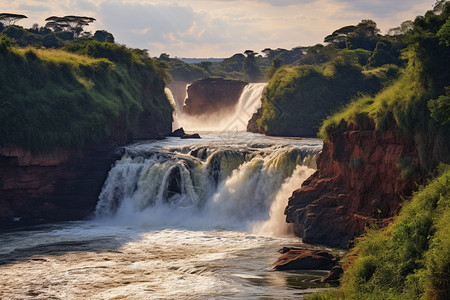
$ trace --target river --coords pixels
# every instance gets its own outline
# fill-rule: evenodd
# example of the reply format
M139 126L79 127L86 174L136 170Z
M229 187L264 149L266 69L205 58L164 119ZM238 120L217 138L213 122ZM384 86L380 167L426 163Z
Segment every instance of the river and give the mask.
M314 139L275 138L243 132L202 133L202 140L185 140L173 137L160 141L142 141L125 147L125 154L112 167L101 192L95 214L91 220L38 226L5 232L0 235L0 299L252 299L284 299L299 298L324 286L311 281L327 273L322 271L281 272L272 270L271 265L280 255L277 250L283 246L301 246L301 240L293 236L290 228L284 221L283 210L292 191L300 186L301 182L314 172L316 154L321 150L322 141Z

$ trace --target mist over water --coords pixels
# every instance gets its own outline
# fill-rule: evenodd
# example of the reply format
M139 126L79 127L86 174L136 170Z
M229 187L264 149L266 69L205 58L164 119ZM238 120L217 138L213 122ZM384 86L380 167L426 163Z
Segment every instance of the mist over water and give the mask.
M220 131L237 132L246 130L248 121L261 105L261 99L262 93L267 84L268 83L249 83L244 88L238 102L230 114L229 109L227 112L217 111L216 113L212 114L197 116L193 116L182 114L182 108L177 107L176 111L175 120L173 128L183 127L186 131ZM173 100L173 95L171 97Z
M306 178L314 164L314 158L322 146L316 139L311 141L271 139L251 134L240 134L232 140L223 139L215 134L205 134L203 141L185 141L174 138L166 145L159 143L130 145L122 159L116 162L110 172L100 195L96 210L96 216L101 219L112 219L116 222L140 223L155 226L178 225L186 227L229 228L244 230L254 227L253 223L269 219L269 210L276 199L288 198L290 193ZM280 222L283 214L272 222ZM293 182L286 186L286 181Z
M279 256L278 249L283 246L300 246L299 238L289 237L282 210L289 196L314 169L316 155L322 148L321 140L273 138L247 133L232 134L202 133L202 140L187 140L172 138L160 141L142 142L127 146L125 155L113 165L99 197L95 220L57 224L36 227L32 230L16 231L0 235L0 298L11 299L50 298L81 299L177 299L230 298L241 299L264 298L277 299L296 298L325 286L311 282L326 273L320 271L293 273L271 271L271 265Z

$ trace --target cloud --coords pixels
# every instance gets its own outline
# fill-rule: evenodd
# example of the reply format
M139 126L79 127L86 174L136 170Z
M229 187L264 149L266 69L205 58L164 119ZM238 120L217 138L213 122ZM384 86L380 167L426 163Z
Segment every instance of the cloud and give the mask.
M384 32L406 20L411 19L431 8L435 0L257 0L4 0L8 11L28 15L28 19L20 21L20 25L30 27L33 23L41 22L50 15L86 15L94 17L98 20L85 29L92 31L103 28L114 35L117 42L138 48L149 49L151 55L158 55L164 51L172 56L207 57L227 57L247 49L258 51L267 47L288 49L298 46L311 45L322 42L324 37L342 26L356 24L363 19L373 19Z
M345 6L345 10L353 12L362 12L370 15L374 17L384 18L397 15L397 14L414 9L418 7L424 9L424 11L420 13L425 13L425 10L432 8L433 1L415 0L402 0L398 1L386 0L335 0L338 2L342 2Z

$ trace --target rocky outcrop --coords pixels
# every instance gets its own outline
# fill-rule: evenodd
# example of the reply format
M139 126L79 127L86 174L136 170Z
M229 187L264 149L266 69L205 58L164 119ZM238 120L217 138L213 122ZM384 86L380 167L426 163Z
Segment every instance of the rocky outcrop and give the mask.
M94 211L98 196L104 181L112 163L120 156L120 152L114 152L116 144L112 143L105 143L100 145L89 147L82 150L70 150L58 149L46 154L34 154L19 148L10 147L0 148L0 183L0 228L14 227L26 224L67 220L74 220L84 218Z
M282 127L278 128L272 128L270 127L266 129L258 127L257 121L262 117L263 109L262 107L258 108L257 112L253 114L251 119L248 122L247 127L247 131L250 132L264 134L271 136L275 136L298 137L310 137L312 138L317 137L317 128L301 128L293 126ZM282 113L277 111L276 111L276 113Z
M337 259L331 254L328 251L311 249L304 249L292 248L282 254L282 256L271 266L277 270L329 270L337 264Z
M249 83L237 80L231 80L219 78L208 78L195 81L188 87L187 92L188 97L187 98L182 112L187 115L196 116L218 113L223 113L232 112L239 100L244 88Z
M250 132L264 134L267 132L263 130L259 128L259 127L257 124L257 120L261 118L262 114L262 107L260 107L260 109L259 107L255 113L254 112L251 118L248 122L247 127L247 132Z
M354 237L363 233L366 226L371 223L384 224L395 215L401 204L402 198L411 194L416 184L420 179L414 170L419 164L419 160L416 146L411 137L395 129L388 130L383 132L374 130L372 125L361 128L354 128L344 123L341 130L331 135L328 141L324 142L323 149L317 160L318 171L303 183L302 187L294 192L285 211L287 221L294 224L296 234L303 238L304 243L323 244L334 247L346 247Z
M321 278L320 282L324 282L332 284L339 284L340 279L344 272L344 271L342 268L342 267L336 265L331 269L329 274Z

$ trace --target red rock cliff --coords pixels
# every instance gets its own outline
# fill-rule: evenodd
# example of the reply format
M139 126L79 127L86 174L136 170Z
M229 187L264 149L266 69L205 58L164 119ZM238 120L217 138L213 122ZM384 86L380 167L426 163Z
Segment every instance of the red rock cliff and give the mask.
M323 149L318 158L318 171L303 183L302 187L294 192L286 209L287 221L295 224L296 233L307 243L322 244L334 247L346 247L353 238L362 233L368 223L383 223L396 214L403 197L411 194L419 178L410 177L398 166L401 160L408 162L410 168L418 167L419 161L415 144L411 138L395 129L381 132L372 129L356 130L348 127L343 130L334 134L324 144Z
M237 80L230 80L219 78L209 78L205 79L197 80L188 87L187 92L188 97L185 102L185 106L183 108L183 114L197 116L206 114L221 113L233 110L235 106L238 102L244 88L249 83Z
M112 143L103 143L105 144L88 147L82 150L67 150L59 149L43 154L35 154L16 147L10 147L0 148L0 228L43 222L82 219L93 212L103 183L113 161L118 158L120 153L114 151L116 144Z

